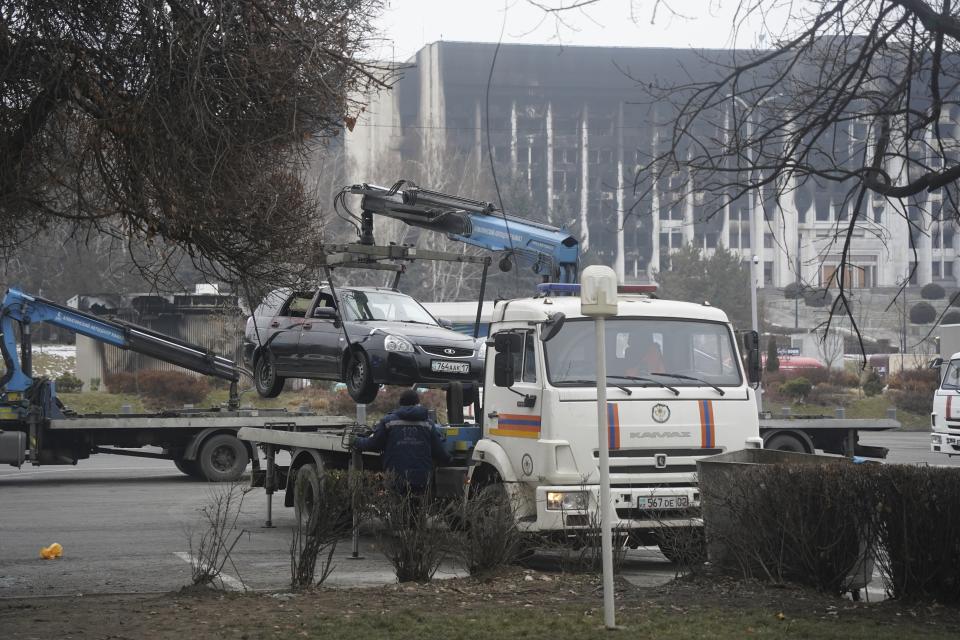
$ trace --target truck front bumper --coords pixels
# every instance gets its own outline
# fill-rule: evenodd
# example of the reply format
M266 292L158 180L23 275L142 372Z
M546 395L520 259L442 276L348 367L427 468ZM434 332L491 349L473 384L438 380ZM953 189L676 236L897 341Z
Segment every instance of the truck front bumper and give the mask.
M611 487L612 526L613 530L655 530L665 527L679 527L702 526L699 490L691 485L670 487ZM535 488L535 514L523 519L522 526L526 531L553 532L569 532L578 530L599 528L601 522L599 485L562 485L558 486L540 486Z
M949 455L960 455L960 434L956 434L941 432L933 432L931 435L931 441L930 450L933 452L943 453Z

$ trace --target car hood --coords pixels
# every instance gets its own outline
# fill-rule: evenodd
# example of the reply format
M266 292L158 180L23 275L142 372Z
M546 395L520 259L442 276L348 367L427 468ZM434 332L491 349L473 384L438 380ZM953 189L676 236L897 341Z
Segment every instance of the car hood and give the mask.
M352 335L363 335L375 330L389 334L402 336L418 344L444 344L469 348L474 348L476 343L475 339L458 332L439 326L402 322L376 321L368 321L364 322L348 322L348 330Z

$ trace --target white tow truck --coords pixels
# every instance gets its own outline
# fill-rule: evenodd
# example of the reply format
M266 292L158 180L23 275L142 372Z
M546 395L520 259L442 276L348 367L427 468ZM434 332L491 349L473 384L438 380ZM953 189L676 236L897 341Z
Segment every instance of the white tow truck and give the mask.
M728 450L761 447L754 389L750 385L759 378L759 344L755 333L746 334L747 358L741 358L738 342L725 313L711 306L656 299L643 286L619 287L619 314L606 320L606 346L611 486L616 528L632 546L665 542L656 535L661 528L699 526L700 494L697 485L696 460ZM518 527L525 531L567 535L599 525L597 394L593 321L580 313L580 299L572 284L542 285L536 297L500 301L495 306L488 339L484 391L477 424L449 424L448 444L455 466L437 469L434 495L441 499L462 495L465 482L471 491L500 482L515 503ZM304 518L315 500L294 495L295 477L303 472L311 481L330 468L347 468L350 458L343 427L311 430L242 428L238 437L259 444L266 452L267 468L253 480L269 492L285 490L286 506L295 506ZM276 453L282 449L290 452L290 466L276 465ZM364 453L363 468L379 468L379 457Z
M934 394L931 416L931 451L945 454L949 456L960 455L960 352L952 354L946 362L938 358L931 363L931 367L940 367L942 372L940 383Z

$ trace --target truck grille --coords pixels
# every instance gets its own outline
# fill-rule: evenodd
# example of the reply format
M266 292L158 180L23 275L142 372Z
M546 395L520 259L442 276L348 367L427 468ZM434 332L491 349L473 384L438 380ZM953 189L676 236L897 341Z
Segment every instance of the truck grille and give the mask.
M475 353L473 349L454 347L439 345L420 345L421 350L427 354L439 357L449 358L453 357L456 358L471 357Z

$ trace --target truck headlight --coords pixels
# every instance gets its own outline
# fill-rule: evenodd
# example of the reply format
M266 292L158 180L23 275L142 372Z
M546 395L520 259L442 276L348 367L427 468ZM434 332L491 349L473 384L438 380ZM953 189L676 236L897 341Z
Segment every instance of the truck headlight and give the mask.
M410 353L414 352L413 344L403 337L392 335L387 335L384 340L384 347L386 351L393 352L403 352Z
M932 435L931 437L933 445L934 444L942 444L942 437L939 435Z
M547 492L546 497L546 510L565 511L582 511L587 509L589 504L589 493L585 491L574 491L570 492Z

